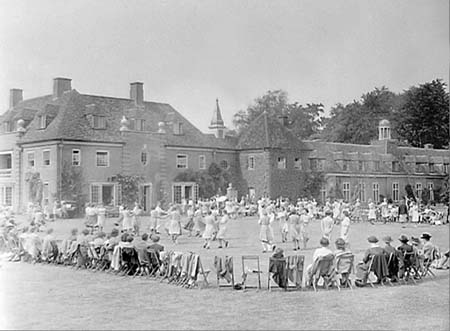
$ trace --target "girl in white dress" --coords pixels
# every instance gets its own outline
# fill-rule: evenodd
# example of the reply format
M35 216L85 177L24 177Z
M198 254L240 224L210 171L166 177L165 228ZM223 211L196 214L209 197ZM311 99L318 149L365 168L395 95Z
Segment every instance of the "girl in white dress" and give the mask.
M209 249L210 247L210 242L213 237L214 233L216 230L215 222L215 218L212 214L212 210L208 210L207 214L204 219L205 225L205 230L202 236L205 241L203 247L204 248Z
M268 252L266 251L274 250L275 246L275 245L272 244L273 239L272 234L269 227L270 221L269 217L265 208L261 208L263 209L260 209L260 217L258 223L260 226L260 239L263 249L263 253Z
M219 240L219 244L218 248L222 248L224 243L227 248L229 243L225 238L227 229L227 225L230 219L227 210L223 210L223 215L220 220L218 224L219 229L217 235L217 239Z
M181 215L178 207L177 206L173 206L170 210L169 215L169 219L168 230L172 240L174 244L178 244L178 238L181 234Z
M375 224L374 223L376 220L376 205L371 201L373 200L369 199L368 206L369 209L368 214L368 219L371 224Z
M301 231L300 223L300 219L295 209L296 208L291 208L290 211L288 218L289 227L289 231L290 237L293 242L294 246L294 250L299 250L300 248L300 229Z
M285 242L287 242L288 238L289 227L288 224L287 220L288 220L286 209L283 207L282 206L280 210L278 213L277 217L279 221L280 229L282 240L283 244Z

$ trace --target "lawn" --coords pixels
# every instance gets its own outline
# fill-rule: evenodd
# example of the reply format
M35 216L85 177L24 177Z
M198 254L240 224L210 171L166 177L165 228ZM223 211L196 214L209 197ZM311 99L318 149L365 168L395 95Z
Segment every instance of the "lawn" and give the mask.
M209 275L210 289L186 289L148 279L124 277L108 274L48 265L35 265L2 261L0 269L0 327L10 329L320 329L410 330L414 329L449 330L449 271L438 271L436 279L421 280L417 285L401 285L350 290L329 290L290 292L258 290L237 291L216 288L214 274ZM244 254L256 254L260 256L263 273L263 287L267 286L268 253L262 254L258 239L258 226L255 218L246 218L233 221L229 228L230 248L218 249L215 241L209 250L202 249L202 239L182 236L178 245L174 246L164 234L161 240L166 250L195 251L201 255L205 268L212 270L213 256L218 255L233 255L235 260L235 278L240 281L241 268L240 256ZM402 234L419 236L424 231L431 233L436 244L445 249L449 247L449 226L418 226L394 224L380 225L352 224L350 239L352 249L358 262L367 246L366 236L373 234L379 237L388 234L395 238ZM72 227L82 227L82 220L60 220L51 224L57 237L63 238ZM310 247L302 252L308 265L320 238L319 226L316 222L311 225L311 236ZM276 244L286 249L286 254L293 254L291 244ZM112 226L113 220L108 220L108 228ZM338 236L338 229L334 230L334 237ZM275 227L276 237L280 239Z

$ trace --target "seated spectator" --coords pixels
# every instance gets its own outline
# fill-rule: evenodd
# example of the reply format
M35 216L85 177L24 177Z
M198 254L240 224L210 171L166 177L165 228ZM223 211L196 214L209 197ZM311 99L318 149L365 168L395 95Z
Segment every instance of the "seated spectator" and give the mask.
M143 233L141 237L136 237L133 242L134 246L138 251L145 250L149 247L150 243L149 245L148 239L149 237L147 233Z
M322 237L319 242L321 246L321 247L316 249L313 254L313 260L312 264L308 265L306 269L306 284L309 284L312 277L313 265L317 262L319 258L330 255L333 255L333 252L328 248L329 244L329 240L327 238L323 237Z
M396 282L398 277L399 266L400 254L391 244L392 240L391 236L386 236L382 238L382 239L385 244L385 245L384 249L387 255L388 263L388 276L391 280L392 282Z
M450 250L447 250L442 256L439 260L437 264L436 269L449 269L449 264Z
M151 239L153 243L154 244L149 245L148 248L153 250L158 254L160 254L160 252L164 251L164 246L163 246L158 243L160 239L161 238L157 235L153 235L152 234Z
M432 255L434 251L436 254L437 248L431 241L431 237L433 237L428 233L423 233L420 238L421 238L423 243L422 250L423 255L425 260L433 260L437 257Z
M347 246L345 240L342 238L338 238L335 242L336 250L334 253L334 254L336 258L344 254L351 253L350 250L347 250L346 247Z
M413 246L408 244L409 240L405 235L401 235L399 238L401 245L397 247L397 251L398 250L400 254L399 269L399 278L401 279L404 277L405 269L409 266L416 262L417 261L413 261L409 258L405 260L405 253L410 253L414 252L414 250Z
M377 278L377 283L381 283L388 273L387 267L386 254L384 249L378 245L378 239L374 236L369 236L367 240L368 240L370 246L365 252L362 262L358 263L356 267L356 278L355 285L361 287L367 284L368 277L370 272L373 271Z
M104 232L100 231L101 232L98 232L93 242L94 249L98 250L103 246L105 242L106 234Z
M45 261L47 261L55 259L58 255L58 247L56 243L56 241L53 235L52 236L53 230L52 228L51 228L47 230L47 234L44 238L43 240L42 259Z

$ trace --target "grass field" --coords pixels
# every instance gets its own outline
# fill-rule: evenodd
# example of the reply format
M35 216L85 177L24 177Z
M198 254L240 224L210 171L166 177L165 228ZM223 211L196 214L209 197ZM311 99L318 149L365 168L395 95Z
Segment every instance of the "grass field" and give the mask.
M303 329L414 330L418 329L449 330L449 271L438 271L436 279L426 279L415 285L401 285L350 290L329 290L290 292L259 290L236 291L216 288L214 274L209 275L210 289L186 289L144 278L133 278L48 265L2 262L0 269L0 328L5 329ZM161 241L167 250L194 251L200 254L205 268L212 270L213 256L218 255L232 255L235 259L235 277L239 282L241 273L240 256L244 254L256 254L261 256L263 287L267 286L268 253L264 254L258 240L258 227L256 218L246 218L233 221L229 227L230 248L218 250L216 241L212 243L210 250L201 249L202 239L182 236L176 248L164 234ZM419 236L424 231L431 233L436 244L445 249L449 246L449 225L442 226L386 224L387 225L352 224L350 238L352 251L356 254L356 261L360 260L367 245L366 236L373 234L379 237L388 234L395 238L402 234ZM82 220L60 220L51 224L57 237L63 238L73 226L82 229ZM320 236L319 226L317 222L311 224L310 248L299 253L305 255L306 264L310 264L313 251L317 247ZM286 254L293 254L291 244L277 244L285 249ZM113 220L108 220L108 228L112 226ZM334 232L334 238L338 235L338 227ZM275 227L276 238L280 239Z

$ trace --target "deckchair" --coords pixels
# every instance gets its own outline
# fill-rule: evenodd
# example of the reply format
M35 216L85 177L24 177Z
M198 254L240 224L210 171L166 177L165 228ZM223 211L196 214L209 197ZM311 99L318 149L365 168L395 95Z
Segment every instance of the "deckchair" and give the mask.
M219 289L222 287L229 287L234 288L235 283L234 278L234 265L232 256L225 256L223 257L219 256L215 256L214 261L214 266L216 270L217 285ZM224 280L228 283L222 285L219 280Z
M335 269L337 281L336 282L339 291L341 287L349 287L352 291L353 289L352 283L350 277L354 269L354 256L351 252L347 252L337 256L335 260Z
M317 259L314 263L312 269L312 273L311 282L315 292L317 290L317 286L320 279L324 280L323 281L323 286L328 290L331 285L335 282L334 258L334 254L328 254L330 255L323 256Z
M418 256L416 251L412 251L414 252L404 252L403 259L405 272L404 273L404 277L403 279L405 283L410 279L416 284L417 283L415 278L421 279L421 275L419 271L418 264Z
M282 277L278 278L278 287L282 286L281 288L286 291L290 289L300 290L302 287L303 274L304 266L304 255L294 255L281 258L269 257L268 284L267 286L269 291L271 291L273 287L273 277L275 273L278 273L277 277ZM278 264L278 268L274 267ZM284 270L280 269L284 267ZM273 267L271 270L271 265Z
M382 254L376 254L378 255L373 255L370 260L369 265L367 270L368 274L367 276L367 280L371 286L372 287L374 287L374 283L370 280L370 277L371 273L375 274L380 285L384 286L384 282L389 282L390 284L390 281L388 277L388 267L386 255ZM381 270L377 270L376 267L378 264Z
M422 270L421 278L425 278L428 275L432 278L436 277L435 276L434 272L431 269L431 267L434 261L436 261L439 257L439 253L435 246L431 251L430 256L430 257L425 259L423 262L423 272Z
M259 256L255 255L246 255L242 256L242 277L243 279L242 286L244 290L247 288L256 288L261 289L261 273ZM247 285L247 281L249 273L257 273L258 285ZM246 269L246 262L248 261L255 261L256 263L256 269Z

